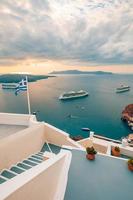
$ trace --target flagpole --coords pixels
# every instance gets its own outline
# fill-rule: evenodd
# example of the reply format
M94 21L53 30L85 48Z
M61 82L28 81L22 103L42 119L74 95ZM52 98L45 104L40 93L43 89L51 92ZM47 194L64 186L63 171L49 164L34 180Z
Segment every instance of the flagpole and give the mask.
M26 76L27 89L27 96L28 108L29 116L31 113L31 108L30 103L29 92L28 81L28 77Z

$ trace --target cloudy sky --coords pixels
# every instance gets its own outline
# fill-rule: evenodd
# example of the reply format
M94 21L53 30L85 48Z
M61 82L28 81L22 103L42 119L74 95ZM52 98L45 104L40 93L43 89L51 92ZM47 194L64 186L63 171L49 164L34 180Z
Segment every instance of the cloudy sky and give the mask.
M35 73L46 73L53 70L70 69L93 70L99 70L129 72L133 72L133 0L19 0L0 0L0 73L19 71L27 71Z

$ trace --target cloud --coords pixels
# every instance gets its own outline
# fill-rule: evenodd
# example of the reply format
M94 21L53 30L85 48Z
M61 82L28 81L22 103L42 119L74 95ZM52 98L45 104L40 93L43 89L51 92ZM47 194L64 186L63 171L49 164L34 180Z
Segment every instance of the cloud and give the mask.
M8 63L8 60L17 59L15 60L29 58L64 60L82 63L94 64L133 64L133 37L132 39L133 31L133 14L132 10L133 4L132 0L83 0L77 0L73 1L67 0L25 0L21 1L15 0L1 0L0 3L1 10L0 17L0 53L1 63Z

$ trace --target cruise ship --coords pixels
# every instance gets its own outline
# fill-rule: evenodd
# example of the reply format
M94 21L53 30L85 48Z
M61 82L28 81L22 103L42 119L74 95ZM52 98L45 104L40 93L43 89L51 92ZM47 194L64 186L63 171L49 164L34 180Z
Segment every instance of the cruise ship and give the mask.
M72 91L64 93L61 95L60 95L59 99L62 100L73 99L87 96L89 95L89 93L83 90L82 90L75 92L76 91Z
M71 139L67 133L45 122L38 122L35 115L0 113L0 200L48 200L101 200L105 199L112 200L126 200L124 199L133 200L132 192L133 174L128 168L127 165L128 158L133 157L133 148L129 146L126 141L117 141L101 137L102 138L95 137L95 133L91 132L89 137L76 142ZM97 154L94 161L90 161L86 159L86 147L93 146L97 152ZM111 149L116 146L119 147L121 153L121 157L112 156Z
M15 83L3 83L2 85L2 89L15 89L17 86L17 84Z
M125 92L130 90L130 86L126 85L121 85L120 87L116 88L116 93L118 93Z

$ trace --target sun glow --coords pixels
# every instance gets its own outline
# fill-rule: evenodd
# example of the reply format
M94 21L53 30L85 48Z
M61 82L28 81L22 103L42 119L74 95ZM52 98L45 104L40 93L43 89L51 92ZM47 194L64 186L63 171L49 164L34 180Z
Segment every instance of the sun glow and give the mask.
M0 27L1 25L0 34L0 73L21 72L40 74L42 74L60 70L74 69L90 71L99 70L127 73L133 73L133 65L132 37L133 33L132 24L133 14L132 10L133 4L133 0L123 1L119 0L115 1L97 0L90 0L92 1L84 0L68 1L64 0L30 1L23 0L23 1L12 0L12 4L8 3L5 1L0 1L1 12L0 13Z

